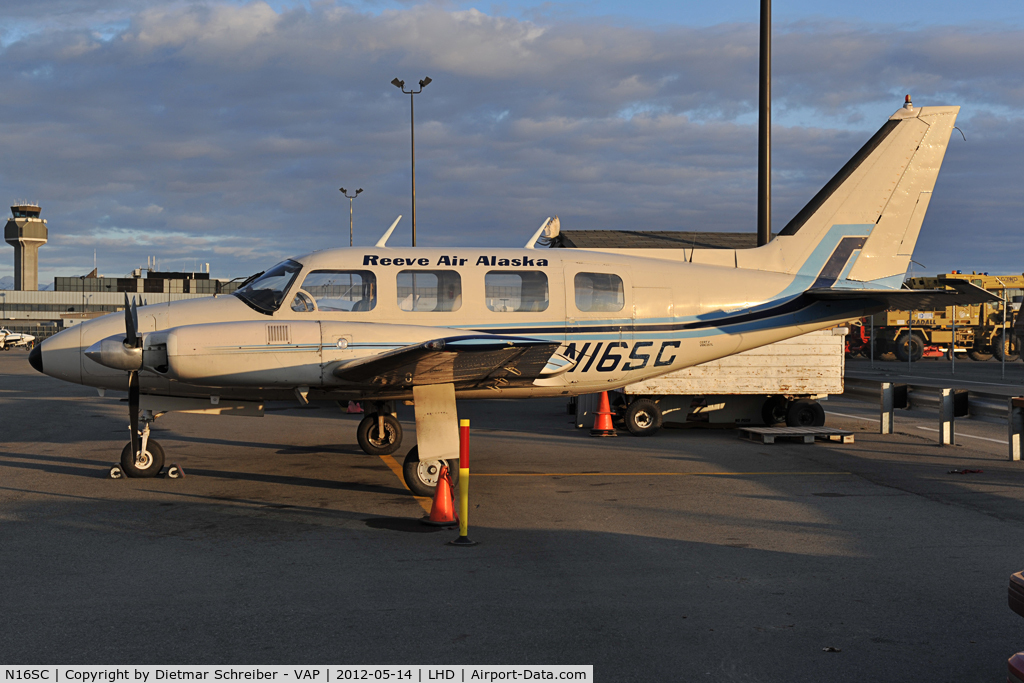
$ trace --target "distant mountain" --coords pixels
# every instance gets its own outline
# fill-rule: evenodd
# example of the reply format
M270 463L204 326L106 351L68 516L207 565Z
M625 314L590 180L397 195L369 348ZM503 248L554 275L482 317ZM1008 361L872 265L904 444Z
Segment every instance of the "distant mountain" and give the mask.
M14 290L14 276L5 276L0 278L0 290ZM52 291L55 283L51 282L47 284L39 286L39 291Z

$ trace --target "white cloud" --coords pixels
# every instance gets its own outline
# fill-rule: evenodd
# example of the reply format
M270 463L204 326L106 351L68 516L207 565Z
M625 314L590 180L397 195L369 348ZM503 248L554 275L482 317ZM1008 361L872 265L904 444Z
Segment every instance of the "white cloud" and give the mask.
M158 247L170 262L210 249L220 276L247 274L280 257L347 242L347 207L337 188L351 183L367 190L355 201L356 243L371 244L398 213L409 214L408 98L388 84L396 76L412 83L429 74L435 81L416 99L418 230L421 244L493 243L511 246L523 243L544 217L558 212L566 229L597 228L753 230L756 156L756 26L748 24L650 28L558 19L537 23L424 4L372 14L329 3L276 11L264 3L55 3L47 6L14 1L0 15L27 28L0 49L0 88L15 95L0 101L0 144L6 152L0 179L9 196L36 196L50 221L51 241L41 253L42 269L91 269L91 249L101 247L107 271L130 270ZM775 219L780 228L912 91L916 103L963 103L961 122L969 141L952 144L919 250L934 269L970 258L989 271L1012 260L1002 245L1020 215L1022 83L1016 66L1024 61L1024 32L993 27L904 29L834 23L778 25L775 40ZM110 238L114 228L131 231L123 240ZM0 262L0 274L11 272L9 260Z

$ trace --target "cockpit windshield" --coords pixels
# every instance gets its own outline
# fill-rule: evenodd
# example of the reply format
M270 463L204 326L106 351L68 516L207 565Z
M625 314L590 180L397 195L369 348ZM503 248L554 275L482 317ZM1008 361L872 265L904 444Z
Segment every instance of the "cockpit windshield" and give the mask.
M286 293L302 268L301 264L292 260L287 260L276 265L240 289L236 290L233 294L258 311L269 315L278 310L282 304Z

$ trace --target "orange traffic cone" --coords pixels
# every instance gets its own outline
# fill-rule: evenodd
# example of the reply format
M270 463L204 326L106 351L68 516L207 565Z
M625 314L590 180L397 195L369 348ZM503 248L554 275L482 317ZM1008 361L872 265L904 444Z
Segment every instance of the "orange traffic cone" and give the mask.
M603 391L601 396L593 427L591 431L591 436L606 437L613 437L617 436L612 423L612 414L610 407L607 391Z
M458 523L454 510L448 467L443 462L433 500L429 518L422 520L424 524L439 526L452 526Z

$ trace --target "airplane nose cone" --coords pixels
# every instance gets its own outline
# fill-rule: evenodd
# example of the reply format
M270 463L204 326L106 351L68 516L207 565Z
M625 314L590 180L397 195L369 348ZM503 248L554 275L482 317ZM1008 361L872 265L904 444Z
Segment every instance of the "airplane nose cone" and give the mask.
M43 366L42 354L40 345L36 345L30 352L28 357L29 363L37 372L44 373Z

